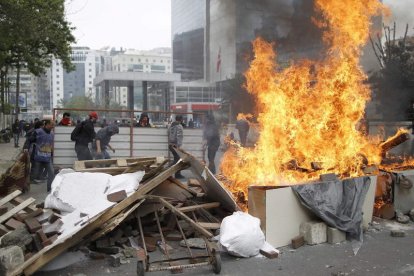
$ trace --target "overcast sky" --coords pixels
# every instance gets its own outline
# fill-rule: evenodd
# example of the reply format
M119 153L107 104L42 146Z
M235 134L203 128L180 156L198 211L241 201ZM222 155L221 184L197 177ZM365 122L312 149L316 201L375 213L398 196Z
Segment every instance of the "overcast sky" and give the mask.
M105 46L132 48L142 50L150 49L158 47L171 47L171 0L66 0L67 18L76 29L74 34L78 41L77 46L88 46L94 49L99 49ZM395 17L390 19L390 22L397 21L397 36L403 35L405 28L405 24L409 22L410 26L409 34L414 35L414 0L384 0L383 2L391 7Z
M78 46L88 46L93 49L99 49L105 46L129 48L142 50L151 49L158 47L171 47L171 0L66 0L66 9L67 19L77 29L73 32L76 38Z

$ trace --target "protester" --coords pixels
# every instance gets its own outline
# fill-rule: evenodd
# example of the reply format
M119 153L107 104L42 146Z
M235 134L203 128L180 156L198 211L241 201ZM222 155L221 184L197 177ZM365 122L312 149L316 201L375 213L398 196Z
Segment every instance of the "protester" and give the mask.
M208 163L208 167L210 171L214 174L216 173L215 160L216 153L220 145L220 137L219 128L212 114L209 114L207 117L206 123L204 127L203 134L203 149L207 149Z
M63 117L61 121L60 121L58 125L63 126L71 126L72 124L72 122L70 116L71 116L70 113L66 112L64 114L63 112Z
M241 145L244 147L246 146L247 136L250 128L249 123L246 118L243 114L239 113L237 117L236 128L237 129L239 134L240 140Z
M37 183L41 181L41 176L37 176L40 178L35 179L34 177L33 179L34 173L34 157L36 144L31 142L30 143L30 138L33 133L35 130L43 127L44 122L37 119L32 128L27 131L26 134L26 140L24 144L23 149L24 151L29 153L30 157L31 166L31 170L30 174L31 178L30 177L31 182L33 182Z
M95 138L96 134L94 129L94 125L98 118L98 114L95 112L89 112L89 118L78 124L72 132L71 136L71 140L75 142L75 150L79 161L86 160L92 160L93 158L91 153L89 149L89 143L92 143Z
M52 183L54 178L54 170L52 160L53 147L54 139L54 135L52 131L54 127L54 121L50 120L44 120L44 126L33 131L29 139L30 143L35 144L34 151L34 164L31 179L38 179L43 170L47 170L47 192L50 192Z
M146 114L148 113L142 113L138 122L137 126L140 127L152 127L150 123L150 120L148 115Z
M95 142L93 144L93 148L95 155L95 159L110 159L111 157L107 150L107 148L111 149L113 153L115 153L115 149L109 144L110 141L112 136L119 133L119 127L116 125L110 125L100 129L96 134Z
M173 164L175 164L179 161L180 157L179 156L174 149L175 148L181 148L183 141L183 127L181 123L182 123L182 116L180 115L176 115L176 119L171 125L169 128L168 133L169 149L174 157ZM179 171L175 174L175 178L183 178L183 177L180 171Z
M194 122L192 118L191 118L188 123L188 127L190 128L194 128Z
M20 123L18 119L16 119L14 123L12 125L12 130L14 141L14 147L17 148L19 147L19 143L20 129Z

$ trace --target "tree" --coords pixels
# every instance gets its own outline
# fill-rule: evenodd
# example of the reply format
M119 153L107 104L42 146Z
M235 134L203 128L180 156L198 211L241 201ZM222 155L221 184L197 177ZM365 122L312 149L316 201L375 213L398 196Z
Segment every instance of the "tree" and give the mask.
M382 112L384 119L389 121L406 120L408 119L406 111L409 109L410 102L414 100L414 40L407 37L408 25L406 25L406 29L404 37L399 39L395 39L396 23L392 30L389 26L384 26L385 43L381 43L381 38L377 35L377 42L371 38L371 43L380 65L381 69L370 77L369 80L373 87L376 98L379 103L379 108Z
M22 66L27 67L28 71L34 75L38 75L44 72L44 70L50 66L52 58L58 58L62 60L63 67L69 71L74 69L70 57L71 49L70 44L76 41L71 32L73 29L65 19L64 6L64 0L1 0L0 5L0 71L1 69L0 79L2 86L0 84L2 105L4 101L4 82L10 68L15 68L18 77ZM18 112L19 85L20 79L16 78L16 111Z

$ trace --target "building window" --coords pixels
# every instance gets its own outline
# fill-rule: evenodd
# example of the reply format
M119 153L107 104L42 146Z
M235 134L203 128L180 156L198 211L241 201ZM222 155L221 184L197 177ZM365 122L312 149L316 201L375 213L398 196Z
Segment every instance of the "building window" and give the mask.
M57 97L60 97L60 94L56 94Z
M160 63L163 63L163 60L161 58Z
M92 78L92 75L89 75L89 78Z
M89 81L89 84L92 84L92 81Z
M157 61L154 59L153 62L154 63Z
M56 84L60 84L59 80L58 82L57 80Z
M144 60L147 62L148 62L148 59Z
M92 69L89 69L89 72L92 72Z
M56 90L60 90L60 87L57 87Z

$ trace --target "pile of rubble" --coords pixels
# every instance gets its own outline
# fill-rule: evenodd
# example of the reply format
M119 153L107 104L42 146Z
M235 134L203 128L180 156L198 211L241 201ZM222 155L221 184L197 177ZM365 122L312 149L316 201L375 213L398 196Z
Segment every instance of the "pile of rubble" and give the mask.
M38 270L55 258L70 249L80 249L92 258L109 258L112 265L117 266L125 262L127 258L138 258L138 272L158 270L179 270L185 268L211 264L214 272L220 273L220 255L212 239L219 231L221 219L239 209L231 196L207 169L192 156L180 151L181 161L168 168L165 161L159 158L137 158L133 160L116 161L109 167L105 164L100 164L94 168L75 166L79 172L85 171L89 172L100 171L124 177L142 172L140 183L136 183L137 188L131 191L121 186L125 179L117 180L116 187L104 188L106 203L92 212L92 206L77 210L71 209L75 204L66 204L59 193L66 193L64 187L52 188L52 192L43 205L33 206L34 199L21 200L18 196L21 192L17 191L0 200L0 227L1 239L0 274L10 275L31 274ZM184 183L172 177L177 171L190 168L195 176ZM148 252L158 249L166 256L159 261L154 263L149 263ZM188 253L186 257L173 258L174 253L180 245L187 249ZM64 207L50 209L50 200ZM203 248L202 252L193 252L192 247ZM65 177L59 174L54 183ZM96 186L104 183L88 183Z

